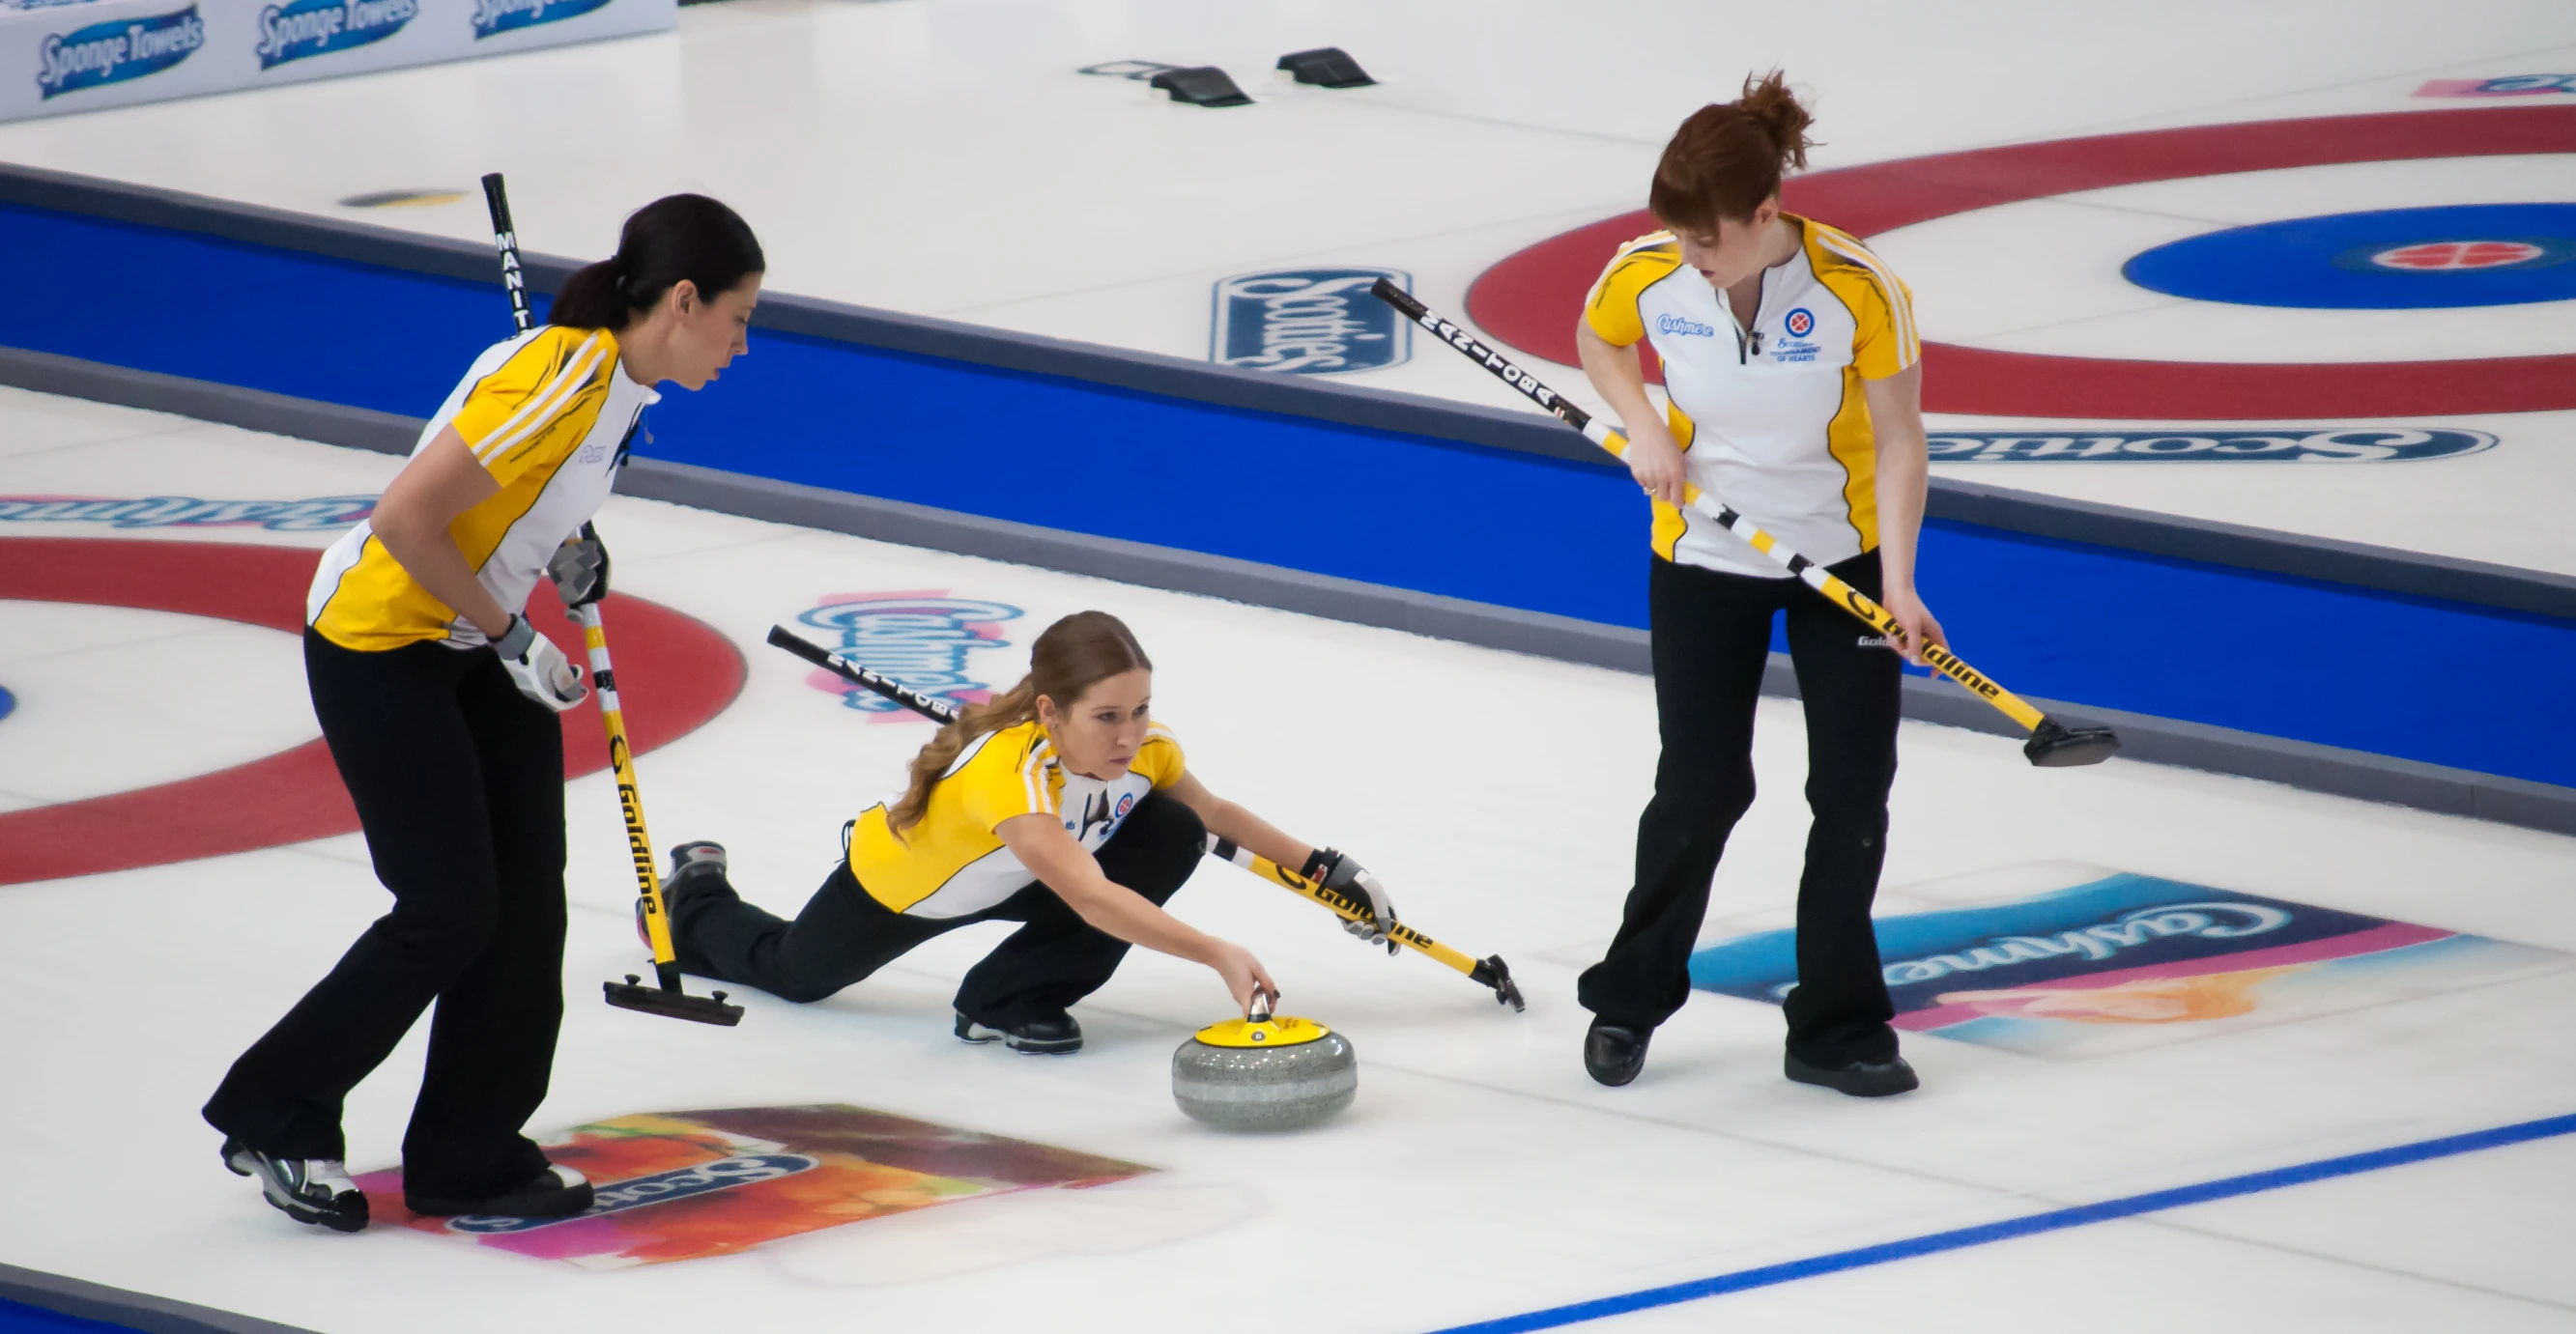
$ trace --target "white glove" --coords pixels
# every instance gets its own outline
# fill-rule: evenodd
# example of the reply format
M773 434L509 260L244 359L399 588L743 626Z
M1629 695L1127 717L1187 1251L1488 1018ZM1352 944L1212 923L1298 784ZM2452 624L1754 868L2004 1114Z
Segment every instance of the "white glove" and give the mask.
M1374 944L1383 944L1391 956L1401 948L1389 935L1399 924L1390 898L1373 875L1347 854L1326 847L1312 853L1302 873L1307 879L1367 909L1367 917L1345 922L1344 929L1356 938Z
M521 693L560 714L578 705L588 694L580 679L580 669L569 661L551 640L536 633L524 616L514 616L508 631L492 645Z

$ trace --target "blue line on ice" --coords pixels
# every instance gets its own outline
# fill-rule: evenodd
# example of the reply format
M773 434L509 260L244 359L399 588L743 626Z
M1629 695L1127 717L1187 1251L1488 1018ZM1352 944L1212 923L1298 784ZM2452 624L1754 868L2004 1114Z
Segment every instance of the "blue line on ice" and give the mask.
M1435 1334L1513 1334L1558 1328L1622 1314L2045 1233L2499 1147L2576 1134L2576 1114L2530 1121L2119 1198L1734 1272L1444 1329Z

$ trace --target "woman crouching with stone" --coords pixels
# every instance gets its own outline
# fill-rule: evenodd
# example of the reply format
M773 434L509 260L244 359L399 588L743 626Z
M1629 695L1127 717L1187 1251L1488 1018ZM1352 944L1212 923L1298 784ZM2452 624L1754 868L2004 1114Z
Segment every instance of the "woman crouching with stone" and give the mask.
M1209 966L1247 1014L1258 991L1276 1001L1278 988L1250 951L1192 928L1163 909L1200 861L1209 830L1373 907L1376 921L1391 927L1395 915L1373 878L1348 856L1298 842L1239 805L1215 796L1186 768L1180 743L1149 715L1152 665L1126 625L1106 612L1086 611L1057 620L1033 644L1031 672L1006 694L968 708L919 752L904 791L867 809L845 829L846 855L792 923L741 900L727 880L724 848L703 840L676 846L666 896L678 962L688 972L759 988L798 1003L819 1000L863 979L921 943L964 925L996 919L1024 924L967 973L955 997L955 1035L969 1042L1001 1041L1022 1053L1071 1053L1083 1042L1069 1008L1105 983L1134 944Z

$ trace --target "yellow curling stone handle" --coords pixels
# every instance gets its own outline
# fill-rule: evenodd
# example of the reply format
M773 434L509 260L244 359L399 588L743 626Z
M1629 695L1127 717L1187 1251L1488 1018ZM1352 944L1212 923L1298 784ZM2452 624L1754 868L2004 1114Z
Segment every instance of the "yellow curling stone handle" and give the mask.
M1316 1041L1330 1033L1329 1027L1308 1019L1288 1016L1275 1016L1261 1021L1234 1019L1206 1027L1195 1035L1197 1041L1209 1046L1231 1048L1285 1047Z

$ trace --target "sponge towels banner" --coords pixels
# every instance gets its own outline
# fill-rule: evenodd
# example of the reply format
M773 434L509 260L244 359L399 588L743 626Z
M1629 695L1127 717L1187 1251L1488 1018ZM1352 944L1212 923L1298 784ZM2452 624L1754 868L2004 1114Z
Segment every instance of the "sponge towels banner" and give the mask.
M677 0L0 0L0 122L466 58L674 28Z

